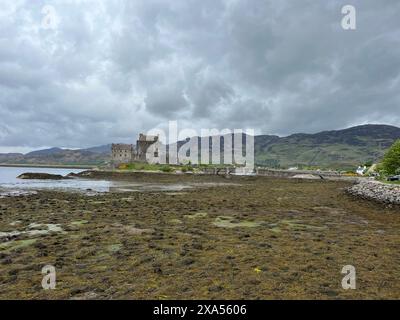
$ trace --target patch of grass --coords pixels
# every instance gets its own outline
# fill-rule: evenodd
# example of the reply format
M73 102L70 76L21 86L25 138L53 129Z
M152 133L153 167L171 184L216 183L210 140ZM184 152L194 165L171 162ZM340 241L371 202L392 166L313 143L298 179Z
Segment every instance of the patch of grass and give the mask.
M36 239L26 239L28 240L23 240L11 241L4 243L0 244L0 249L7 251L10 251L27 247L33 244L38 240Z
M180 171L185 173L188 172L198 172L207 169L224 169L228 167L233 167L229 165L223 165L201 164L197 165L185 164L180 165L164 164L159 164L137 163L132 163L130 164L122 164L118 166L118 170L129 171L154 171L169 172Z
M281 223L286 225L290 228L297 230L322 230L326 229L326 226L316 226L300 223L303 221L291 220L282 220Z
M196 213L192 215L186 215L183 217L187 218L192 219L200 218L204 218L208 216L208 213L204 212L200 212Z
M80 226L88 223L88 221L86 220L79 220L71 222L71 225L78 226Z
M399 185L400 185L400 181L381 181L388 184Z
M182 172L191 172L195 171L193 167L190 165L184 165L186 166L182 166L181 169Z
M169 221L173 224L182 224L182 221L179 219L172 219Z
M378 181L385 184L398 185L400 185L400 181L389 181L387 180L387 176L382 176L378 178L375 179Z
M122 166L124 167L119 167L123 170L141 170L152 171L156 171L160 169L160 165L143 163L133 163L129 164L126 164Z
M257 227L261 225L261 223L249 221L243 221L237 222L233 217L227 216L218 216L213 223L213 225L218 227L227 228L245 227L250 228Z
M174 167L167 165L154 164L142 163L132 163L130 164L124 164L119 166L118 168L119 170L134 171L138 170L139 171L155 171L170 172L174 171Z
M122 245L120 244L114 244L107 246L107 251L112 252L110 253L115 253L121 250L122 249Z

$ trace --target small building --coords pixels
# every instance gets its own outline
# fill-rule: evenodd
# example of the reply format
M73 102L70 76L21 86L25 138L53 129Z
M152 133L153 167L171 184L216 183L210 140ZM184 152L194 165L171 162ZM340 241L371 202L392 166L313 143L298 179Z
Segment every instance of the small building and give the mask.
M364 175L367 170L367 167L366 166L360 167L362 166L359 166L356 171L357 174L360 175Z
M112 144L112 160L115 165L122 164L130 163L133 161L134 155L134 148L132 144Z

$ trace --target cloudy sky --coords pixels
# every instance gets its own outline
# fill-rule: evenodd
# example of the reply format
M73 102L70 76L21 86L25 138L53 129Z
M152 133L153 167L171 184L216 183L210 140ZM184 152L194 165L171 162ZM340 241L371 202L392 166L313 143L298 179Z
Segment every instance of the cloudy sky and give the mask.
M296 132L314 132L367 123L382 123L398 125L400 120L400 0L350 0L137 0L0 0L0 152L22 151L51 146L78 148L114 142L132 142L138 133L156 127L165 127L169 120L178 120L180 128L254 128L257 133L285 135ZM341 8L348 3L357 9L357 30L344 30L341 26Z

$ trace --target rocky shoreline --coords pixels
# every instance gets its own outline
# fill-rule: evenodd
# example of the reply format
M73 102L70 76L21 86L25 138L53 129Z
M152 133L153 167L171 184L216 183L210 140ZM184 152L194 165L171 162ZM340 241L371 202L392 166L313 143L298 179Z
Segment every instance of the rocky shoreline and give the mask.
M119 173L96 172L91 174L91 179L116 179L123 184L168 185L195 185L200 187L171 191L161 189L149 192L110 192L88 196L84 193L41 190L34 194L0 198L0 299L97 299L101 300L120 299L188 299L193 300L210 299L400 299L399 267L400 253L398 249L400 221L397 209L365 201L355 201L344 195L342 190L350 186L348 181L313 181L251 176L226 178L214 175L177 174ZM357 267L357 272L362 275L363 290L343 290L340 286L341 270L349 261ZM46 265L55 266L57 273L57 290L43 290L41 269Z
M345 190L351 195L360 198L375 201L381 203L392 205L400 205L400 186L387 184L378 181L371 180L361 181Z

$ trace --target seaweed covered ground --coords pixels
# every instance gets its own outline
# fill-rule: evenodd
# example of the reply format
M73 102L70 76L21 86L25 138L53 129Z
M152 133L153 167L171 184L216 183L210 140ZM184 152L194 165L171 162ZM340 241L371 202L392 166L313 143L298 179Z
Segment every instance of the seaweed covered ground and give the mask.
M0 299L297 299L400 298L400 217L398 208L386 208L374 203L351 198L343 191L350 183L337 181L307 181L259 177L233 178L147 174L128 178L137 181L171 183L199 183L198 187L176 191L108 193L89 196L79 193L41 191L36 194L0 198ZM54 265L57 273L56 290L42 290L42 270L44 265ZM344 265L353 265L356 269L356 290L344 290L341 285L342 277L341 270Z

